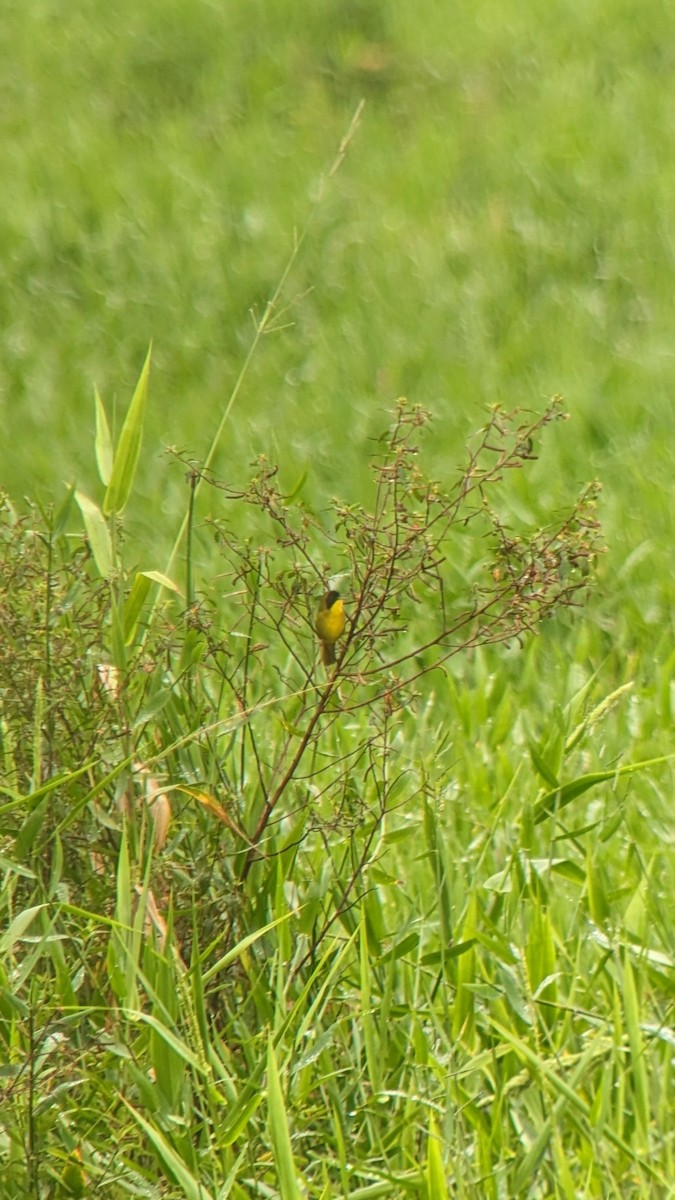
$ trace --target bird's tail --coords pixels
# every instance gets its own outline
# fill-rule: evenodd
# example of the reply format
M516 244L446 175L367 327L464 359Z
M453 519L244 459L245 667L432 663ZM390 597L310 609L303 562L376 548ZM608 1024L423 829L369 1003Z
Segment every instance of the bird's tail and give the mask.
M325 666L330 666L336 662L335 645L329 642L321 641L321 651L322 661Z

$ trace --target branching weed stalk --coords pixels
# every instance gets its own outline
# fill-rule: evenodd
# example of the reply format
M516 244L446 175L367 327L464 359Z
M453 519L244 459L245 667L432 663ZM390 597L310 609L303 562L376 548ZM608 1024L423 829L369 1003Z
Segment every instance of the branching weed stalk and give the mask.
M264 531L264 546L241 540L238 517L212 521L230 588L216 626L204 619L200 629L209 646L204 665L214 673L242 719L228 756L219 758L218 777L247 841L235 851L239 884L245 882L272 855L296 856L301 846L323 845L325 856L351 855L351 866L334 860L335 878L342 881L314 926L323 935L365 885L366 865L376 852L377 833L401 792L392 735L423 700L434 672L445 671L452 657L486 644L520 642L558 609L581 604L598 547L597 485L589 485L570 511L545 528L515 532L497 510L498 493L508 473L532 463L544 428L565 415L558 397L539 416L495 407L471 444L456 482L447 490L425 476L420 465L420 442L430 415L407 400L398 401L389 427L377 444L372 460L372 508L334 501L329 521L285 497L280 489L277 468L263 458L248 488L236 492L204 473L203 478L220 489L234 509L242 503L253 508ZM318 596L339 577L349 616L334 668L325 672L318 662L313 620ZM467 527L480 554L466 595L445 595L444 564L466 538ZM344 834L331 841L328 832Z

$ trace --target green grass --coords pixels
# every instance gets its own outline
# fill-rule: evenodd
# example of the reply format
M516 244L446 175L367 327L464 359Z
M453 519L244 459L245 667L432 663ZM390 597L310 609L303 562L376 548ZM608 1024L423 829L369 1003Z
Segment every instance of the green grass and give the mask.
M220 1198L665 1197L673 1196L672 677L672 307L673 17L665 4L588 6L481 4L452 14L444 4L287 3L95 5L40 1L2 6L0 174L2 480L10 496L1 524L0 1119L0 1197ZM370 463L398 395L433 411L431 430L420 433L419 469L451 494L466 461L465 440L493 404L539 412L559 392L571 417L537 436L537 459L507 472L494 504L521 541L562 523L586 481L598 478L605 550L576 609L563 604L535 633L458 652L464 634L422 651L443 630L438 574L450 624L472 605L475 586L499 586L488 524L451 525L435 573L409 557L384 587L390 529L411 534L423 490L410 488L392 526L371 538L376 512ZM332 689L317 671L310 613L322 575L347 569L347 610L365 593L371 606ZM134 474L134 423L107 495L101 418L96 469L93 385L98 385L116 442L151 339L154 347L141 456ZM214 452L215 487L202 483L191 506L185 466L163 447L203 465L265 312L289 261L289 277L260 334ZM340 168L317 196L361 98L367 103ZM255 496L248 486L261 453L281 469ZM170 572L185 599L167 599L141 571ZM81 538L82 512L62 486L72 482L107 515L85 506L89 548ZM190 542L170 551L189 511ZM298 255L293 237L312 217ZM403 664L369 676L383 659Z

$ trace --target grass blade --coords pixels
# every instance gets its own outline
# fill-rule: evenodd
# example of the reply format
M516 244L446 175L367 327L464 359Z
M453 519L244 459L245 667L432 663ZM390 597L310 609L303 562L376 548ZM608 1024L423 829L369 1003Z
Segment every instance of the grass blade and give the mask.
M146 1134L155 1151L158 1158L164 1167L169 1177L175 1180L183 1190L186 1200L213 1200L212 1195L202 1183L192 1173L163 1134L146 1120L124 1097L120 1097L128 1110L140 1127Z
M296 1176L286 1112L277 1064L272 1034L269 1036L267 1056L267 1090L270 1133L282 1200L302 1200Z

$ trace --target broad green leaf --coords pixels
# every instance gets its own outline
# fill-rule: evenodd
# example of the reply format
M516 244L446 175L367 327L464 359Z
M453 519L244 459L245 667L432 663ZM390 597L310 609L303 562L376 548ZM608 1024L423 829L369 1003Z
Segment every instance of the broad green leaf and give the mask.
M114 569L112 543L107 523L99 507L84 494L78 490L75 494L75 498L80 509L91 548L99 573L104 578L109 579L113 575Z
M150 346L126 417L123 425L115 452L112 470L103 505L103 510L106 515L121 513L127 504L132 488L141 447L143 425L152 347Z

